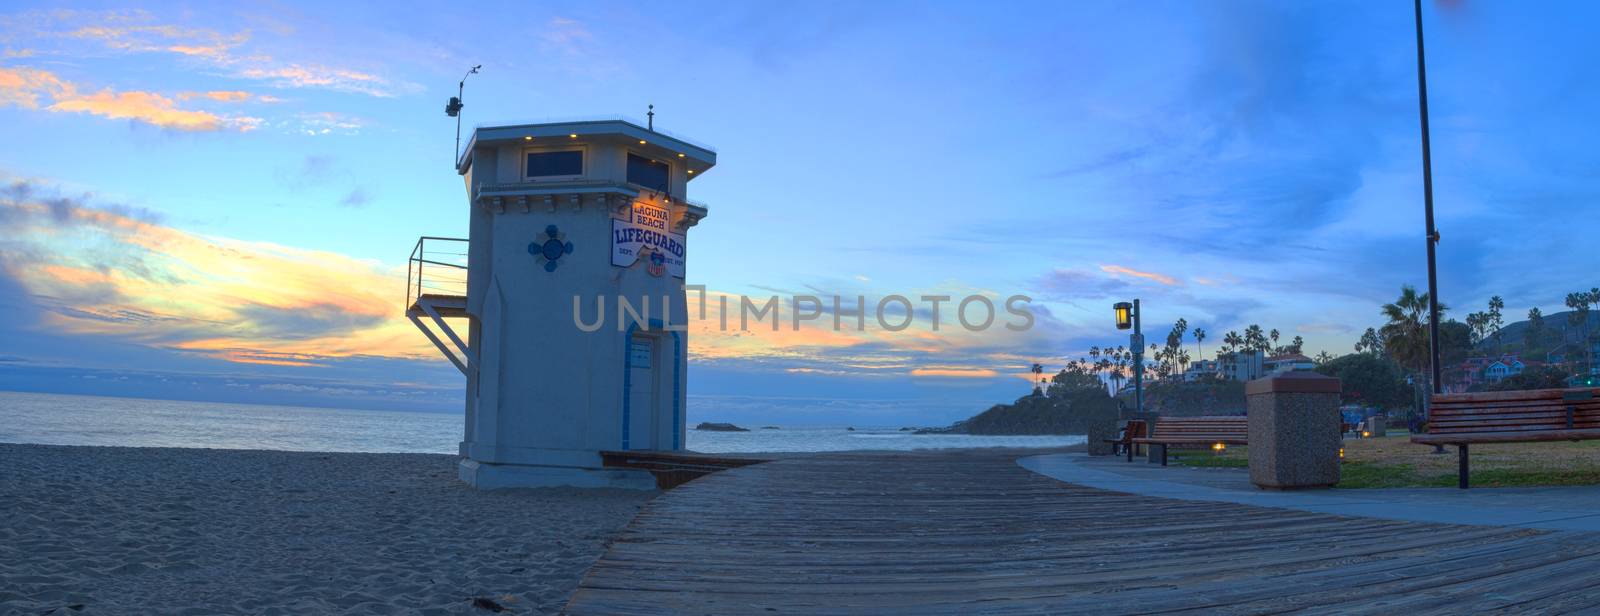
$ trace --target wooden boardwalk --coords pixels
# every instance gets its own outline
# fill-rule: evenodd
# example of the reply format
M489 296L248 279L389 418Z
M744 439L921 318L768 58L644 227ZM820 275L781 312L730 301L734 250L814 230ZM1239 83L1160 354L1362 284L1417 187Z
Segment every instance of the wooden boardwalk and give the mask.
M1159 613L1192 610L1210 613L1272 613L1302 609L1331 613L1423 614L1600 612L1600 534L1387 521L1234 505L1135 496L1066 484L1027 471L1014 463L1017 453L967 452L826 455L786 459L712 474L665 493L650 503L590 570L567 607L570 614L1092 614Z

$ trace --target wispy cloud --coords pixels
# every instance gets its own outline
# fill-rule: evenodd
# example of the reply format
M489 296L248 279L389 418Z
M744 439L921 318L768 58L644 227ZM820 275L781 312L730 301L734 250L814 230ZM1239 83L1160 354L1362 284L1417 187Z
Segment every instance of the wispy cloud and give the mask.
M178 94L177 99L182 100L205 99L217 102L232 103L238 103L261 98L249 92L234 90L224 91L184 92Z
M930 376L960 378L991 378L998 375L997 370L981 368L958 368L933 367L929 368L917 368L910 371L911 376L926 377Z
M118 91L108 88L87 92L77 84L63 79L51 72L32 68L0 68L0 104L65 113L85 113L111 119L128 119L170 129L185 131L208 131L231 130L243 132L256 129L262 122L259 118L179 108L176 101L158 93L141 91Z
M1175 286L1182 284L1179 280L1172 276L1153 272L1142 271L1124 266L1112 264L1103 264L1098 267L1104 272L1110 274L1126 276L1153 281L1164 285Z
M371 197L364 189L358 188L353 190L340 200L340 205L355 208L363 207L371 201Z
M161 22L156 16L144 11L78 11L65 10L34 14L25 19L12 19L8 34L16 38L94 42L104 49L119 53L158 53L171 54L189 62L221 71L231 77L265 82L273 87L322 89L385 97L416 90L416 85L390 79L369 70L328 64L314 59L283 58L281 45L278 51L268 51L249 29L233 32ZM81 50L66 47L53 50L64 55L74 55Z
M294 120L288 123L294 131L313 136L333 134L343 134L347 135L356 134L367 125L366 120L355 116L334 112L314 112L297 114Z

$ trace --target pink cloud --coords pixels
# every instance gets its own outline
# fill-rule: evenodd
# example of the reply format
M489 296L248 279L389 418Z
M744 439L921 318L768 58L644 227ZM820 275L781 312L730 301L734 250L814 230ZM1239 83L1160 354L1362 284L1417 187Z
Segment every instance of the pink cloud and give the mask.
M1153 272L1146 272L1119 265L1109 264L1103 264L1099 266L1102 271L1109 274L1129 276L1153 281L1162 284L1172 286L1176 286L1182 284L1177 279L1171 276Z

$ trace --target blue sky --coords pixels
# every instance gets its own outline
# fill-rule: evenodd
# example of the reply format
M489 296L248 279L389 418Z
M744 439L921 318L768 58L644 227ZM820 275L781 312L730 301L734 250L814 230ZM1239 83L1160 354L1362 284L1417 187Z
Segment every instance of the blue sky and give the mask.
M463 185L447 165L455 128L440 110L467 66L484 65L468 83L466 122L487 123L657 113L657 126L718 148L719 164L689 191L712 212L690 235L689 281L725 294L1030 294L1040 323L1025 335L967 335L956 331L691 339L690 420L900 425L946 423L1026 392L1026 364L1057 366L1091 346L1123 342L1109 326L1109 303L1140 296L1153 339L1178 317L1208 330L1207 357L1226 331L1255 323L1307 339L1307 351L1345 352L1403 284L1425 284L1413 26L1409 4L1361 2L939 3L578 3L439 4L73 5L8 3L0 25L0 177L0 301L10 317L0 327L0 388L381 408L457 409L461 378L400 318L404 261L417 235L465 235ZM1443 299L1465 313L1502 294L1509 315L1559 310L1565 293L1599 284L1594 237L1600 157L1596 150L1593 7L1580 3L1451 3L1425 5Z

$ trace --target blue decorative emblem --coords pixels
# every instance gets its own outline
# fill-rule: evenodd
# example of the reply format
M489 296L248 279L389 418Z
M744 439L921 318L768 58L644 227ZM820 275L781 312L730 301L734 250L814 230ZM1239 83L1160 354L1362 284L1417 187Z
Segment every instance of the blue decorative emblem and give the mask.
M648 257L649 262L646 268L648 273L654 277L661 277L665 271L665 257L659 250L651 250Z
M538 262L543 264L545 271L552 272L557 269L560 257L573 252L573 244L565 239L565 234L559 231L557 225L548 225L541 236L541 240L529 244L528 252L537 257Z

